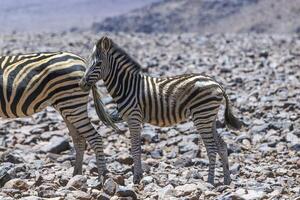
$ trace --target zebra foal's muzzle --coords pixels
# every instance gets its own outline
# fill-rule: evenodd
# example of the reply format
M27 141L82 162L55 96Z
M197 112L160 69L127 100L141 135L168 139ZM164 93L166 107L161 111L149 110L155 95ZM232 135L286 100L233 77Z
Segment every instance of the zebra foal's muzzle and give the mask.
M88 84L84 78L82 78L79 83L79 87L84 91L85 91L85 92L90 90L91 89L91 85Z

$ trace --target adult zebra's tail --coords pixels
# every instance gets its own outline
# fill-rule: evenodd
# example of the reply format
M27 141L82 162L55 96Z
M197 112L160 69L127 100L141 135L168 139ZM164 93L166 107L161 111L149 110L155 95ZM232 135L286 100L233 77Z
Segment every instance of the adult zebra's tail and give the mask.
M97 90L96 86L93 86L92 89L92 91L96 112L100 120L107 126L108 126L112 127L115 131L119 132L120 130L115 124L114 122L119 122L120 120L116 114L112 115L108 114L105 110L105 108L103 102L101 101L101 97L98 91Z

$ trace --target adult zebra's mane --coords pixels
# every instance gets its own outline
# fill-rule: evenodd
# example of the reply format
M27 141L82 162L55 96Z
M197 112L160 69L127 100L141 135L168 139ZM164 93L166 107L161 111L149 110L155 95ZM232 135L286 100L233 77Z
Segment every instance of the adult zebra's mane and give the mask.
M111 55L116 55L117 58L120 55L125 56L125 58L127 61L126 63L130 62L133 65L130 65L130 67L135 69L137 71L141 71L142 69L140 64L134 59L122 48L112 41L110 42L112 42L112 46L110 50Z

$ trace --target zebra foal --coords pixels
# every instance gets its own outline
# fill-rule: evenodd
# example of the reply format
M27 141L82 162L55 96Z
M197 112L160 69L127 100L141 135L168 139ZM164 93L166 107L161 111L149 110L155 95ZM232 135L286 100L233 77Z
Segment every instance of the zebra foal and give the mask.
M52 53L41 53L25 54L10 56L4 56L0 57L0 118L16 118L29 116L42 110L47 106L53 106L62 116L67 126L73 141L76 153L73 175L82 174L82 163L87 140L95 152L100 181L102 180L106 170L103 148L103 142L100 136L92 125L88 117L87 107L89 92L82 91L78 85L79 81L84 75L86 63L82 58L74 54L63 52L56 52ZM93 88L94 99L96 108L98 108L97 113L102 112L101 119L108 125L114 126L111 122L109 116L99 109L102 105L100 100L95 99L96 90Z
M108 91L117 104L120 115L128 124L131 137L131 151L134 161L134 172L133 179L134 183L138 183L142 179L141 150L140 134L143 123L148 123L159 126L169 126L186 120L191 117L193 122L201 136L207 150L209 161L208 182L214 185L214 177L216 153L220 156L223 167L224 179L224 184L230 184L231 181L229 169L226 144L216 131L216 124L215 122L219 108L224 98L226 103L225 114L225 122L229 127L237 129L241 128L241 123L232 113L228 97L221 85L209 77L197 74L189 74L167 77L155 78L142 73L140 65L134 60L121 48L108 37L103 37L96 43L91 56L91 65L86 72L80 83L81 88L85 91L89 90L98 80L102 79Z

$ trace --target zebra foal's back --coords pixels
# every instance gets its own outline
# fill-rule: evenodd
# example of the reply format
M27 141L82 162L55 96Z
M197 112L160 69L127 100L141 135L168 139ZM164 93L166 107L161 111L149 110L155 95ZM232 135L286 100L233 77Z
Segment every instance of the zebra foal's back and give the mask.
M209 104L214 101L221 101L223 98L223 93L219 84L209 77L197 74L185 74L171 77L153 78L143 74L141 91L137 92L140 94L139 101L141 106L144 119L144 122L160 126L170 126L184 121L188 119L191 111L191 107L198 102L202 102L205 106L210 106L205 104Z

